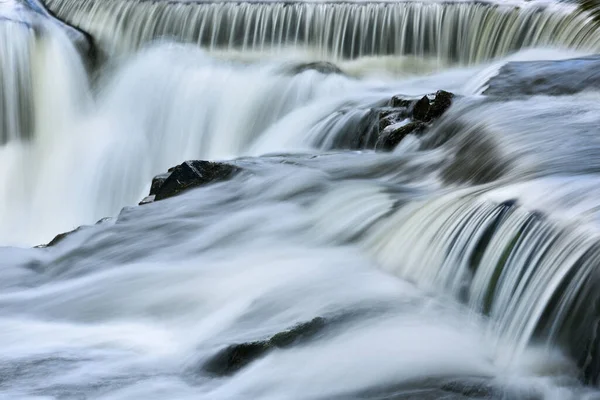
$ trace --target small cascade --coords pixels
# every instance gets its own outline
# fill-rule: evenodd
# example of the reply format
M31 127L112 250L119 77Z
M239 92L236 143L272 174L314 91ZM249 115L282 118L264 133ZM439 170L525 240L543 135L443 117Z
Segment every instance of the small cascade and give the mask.
M590 177L582 183L576 179L543 179L487 191L467 189L433 199L410 203L377 225L362 243L383 268L398 276L432 288L443 288L477 312L487 316L493 321L492 330L514 345L512 353L501 355L508 360L522 353L532 342L543 341L551 347L558 344L577 361L586 381L596 384L600 373L600 359L598 329L600 306L598 266L600 262L600 236L594 226L583 222L594 220L598 216L590 193L598 193L598 179ZM557 219L561 203L577 211L577 217L571 215L568 220L579 219L579 225ZM539 193L554 193L550 197Z
M33 117L31 113L33 106L32 71L32 53L36 52L30 48L38 46L34 30L28 24L18 21L3 21L0 25L0 74L0 144L23 138L30 138L33 133Z
M394 55L410 55L433 58L445 63L472 64L498 57L522 48L546 46L595 50L600 48L600 36L593 21L587 14L575 12L575 6L568 4L540 5L511 5L476 3L401 2L385 3L251 3L167 1L163 2L136 0L48 0L47 4L52 11L70 23L91 34L108 53L129 53L153 40L166 39L194 43L211 50L276 53L290 50L307 52L316 57L338 60L371 56Z
M44 10L34 1L24 3L13 0L0 3L0 145L15 141L31 139L35 135L36 121L42 124L49 124L40 114L51 105L42 98L40 88L44 87L48 80L61 81L65 76L55 74L62 68L72 69L66 74L70 77L62 81L66 85L51 96L56 100L67 87L80 85L84 71L77 71L83 63L75 46L85 46L83 35L42 13ZM59 106L55 103L58 108L62 108L66 105Z

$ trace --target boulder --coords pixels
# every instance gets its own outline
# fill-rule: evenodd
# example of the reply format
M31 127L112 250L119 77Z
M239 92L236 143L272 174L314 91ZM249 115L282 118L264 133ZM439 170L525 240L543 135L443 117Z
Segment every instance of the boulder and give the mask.
M274 349L280 349L289 347L295 344L301 343L312 338L322 331L326 325L326 320L320 316L308 322L299 324L288 330L279 333L265 340L236 344L231 345L221 350L205 363L202 369L212 375L223 376L231 375Z
M171 169L169 176L161 175L154 178L150 194L155 196L153 201L158 201L175 196L189 189L199 187L207 184L227 180L241 170L237 166L227 163L213 162L198 160L194 161L187 161Z
M400 95L393 96L388 103L388 107L380 110L378 125L379 131L375 145L376 150L392 151L408 134L421 134L436 120L442 116L451 106L454 98L454 94L441 90L434 94L426 95L420 98L416 98L404 97Z

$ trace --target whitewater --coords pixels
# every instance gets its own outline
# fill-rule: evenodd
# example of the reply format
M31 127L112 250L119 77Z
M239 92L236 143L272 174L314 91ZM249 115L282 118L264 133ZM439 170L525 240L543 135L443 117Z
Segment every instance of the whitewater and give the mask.
M44 3L11 0L0 3L0 399L264 399L268 400L549 399L599 399L600 246L600 79L596 79L600 31L591 15L571 3L553 2L269 2L259 3L117 0L49 0ZM373 114L397 95L417 98L441 90L455 93L452 107L421 135L409 134L391 151L381 151L365 135ZM149 192L153 177L186 160L210 160L234 165L242 171L226 180L187 191L173 198L137 205ZM238 369L223 373L211 367L219 356L236 346L260 344L302 329L308 330L290 344L272 346ZM58 243L40 248L58 234L78 228Z

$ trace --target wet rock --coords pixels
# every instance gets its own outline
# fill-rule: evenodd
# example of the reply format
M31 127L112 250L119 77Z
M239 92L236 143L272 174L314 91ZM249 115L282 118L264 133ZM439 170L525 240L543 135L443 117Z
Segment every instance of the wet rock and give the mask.
M431 121L440 117L449 109L452 103L454 96L452 93L441 90L436 92L434 100L430 106L426 118L427 121Z
M244 367L253 361L261 357L273 348L269 341L260 341L258 342L244 343L232 345L222 350L204 365L204 370L211 374L221 376L231 375Z
M379 119L379 128L380 132L384 130L388 127L396 123L401 120L405 119L408 115L408 110L403 110L399 111L396 109L391 110L387 110L380 112Z
M338 74L343 75L344 73L339 67L332 63L328 62L313 62L309 63L304 63L296 65L292 67L287 71L290 74L295 75L309 70L313 70L323 74Z
M432 95L427 95L420 98L416 98L404 97L399 95L392 97L388 103L389 107L380 110L378 123L379 131L375 145L376 150L392 151L408 134L419 134L425 131L432 123L443 115L450 107L454 98L452 93L441 90Z
M408 135L414 133L422 133L427 127L425 123L418 121L413 121L395 128L395 125L388 126L380 137L376 145L376 149L391 151Z
M203 370L213 375L222 376L230 375L236 372L252 362L263 356L271 350L285 348L301 343L312 338L322 331L326 326L326 319L319 317L305 323L299 324L288 330L277 334L266 340L231 345L220 351L203 365Z
M154 177L152 181L150 190L149 195L150 196L156 195L158 191L162 186L166 180L170 175L170 174L175 167L171 168L170 168L168 173L161 174Z
M427 117L430 109L430 101L427 96L423 96L420 100L415 103L412 110L412 117L416 120L426 122L428 121Z
M487 88L483 91L484 95L510 98L537 95L547 95L552 96L567 95L600 89L600 56L592 56L573 59L548 61L537 61L509 62L502 67L497 75L490 79L486 84Z
M400 96L393 96L390 101L389 103L390 107L397 108L410 108L415 102L415 100L412 100L404 98Z
M169 170L170 174L163 181L162 176L157 177L153 182L154 201L158 201L175 196L186 190L212 183L227 180L241 169L231 164L225 163L196 160L197 161L187 161Z

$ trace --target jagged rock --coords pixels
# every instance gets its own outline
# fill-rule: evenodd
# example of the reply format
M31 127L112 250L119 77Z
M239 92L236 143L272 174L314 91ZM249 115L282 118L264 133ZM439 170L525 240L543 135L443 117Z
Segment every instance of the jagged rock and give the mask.
M158 190L161 188L165 181L170 175L170 173L174 168L175 167L171 168L170 168L168 173L161 174L154 177L151 184L151 188L149 194L149 196L153 196L157 194Z
M294 75L299 74L308 70L314 70L323 74L338 74L343 75L344 73L339 67L332 63L328 62L313 62L309 63L298 64L288 69L288 73Z
M418 121L413 121L395 128L395 125L392 125L387 128L380 137L376 145L377 149L385 150L389 151L394 149L408 134L415 133L420 133L424 131L427 126L425 123Z
M153 184L156 183L152 190L155 196L154 200L157 201L175 196L186 190L204 185L210 183L221 181L228 179L241 169L231 164L196 160L194 161L187 161L169 170L170 174L163 181L161 176L154 179Z
M390 107L397 108L410 108L415 102L415 100L411 100L404 98L400 96L393 96L390 101L389 103Z
M435 97L433 102L430 106L426 118L427 121L431 121L440 117L449 109L452 103L454 96L452 93L445 91L441 90L435 93Z
M391 110L387 110L380 112L379 119L379 128L380 132L384 131L387 127L392 125L398 121L402 120L408 117L408 110L402 110L398 111L396 108Z
M427 118L430 108L430 101L427 96L423 96L422 98L415 103L412 109L412 117L416 120L426 122L428 122Z
M411 134L422 133L428 128L430 124L443 115L451 107L454 96L452 93L441 90L432 95L427 95L420 98L406 98L399 95L392 97L388 103L390 108L382 109L379 114L379 133L375 145L375 149L390 151L394 149L407 135Z
M277 334L266 340L231 345L220 351L203 365L203 370L213 375L224 376L232 374L274 349L286 348L302 342L314 337L324 329L326 325L326 319L318 317L306 323L299 324L288 330Z

